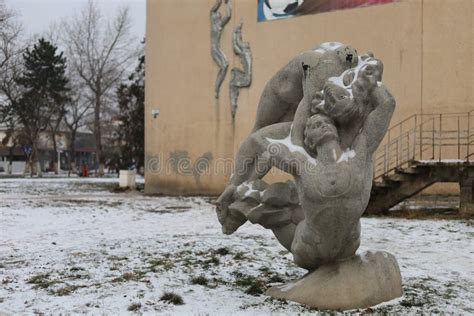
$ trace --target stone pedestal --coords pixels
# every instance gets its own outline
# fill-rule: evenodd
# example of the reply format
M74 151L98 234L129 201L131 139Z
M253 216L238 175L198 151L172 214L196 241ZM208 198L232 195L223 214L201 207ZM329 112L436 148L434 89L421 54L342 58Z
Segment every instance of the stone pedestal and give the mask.
M135 189L136 187L136 173L135 171L125 170L120 170L119 183L120 187L122 188L126 188Z
M460 184L460 207L459 211L461 215L470 216L474 216L474 168L466 168L460 175L459 186Z
M366 252L343 261L328 265L322 266L297 281L283 285L270 288L266 294L275 298L290 300L323 310L346 310L370 307L402 296L401 276L398 264L394 256L386 252L378 251L376 252Z

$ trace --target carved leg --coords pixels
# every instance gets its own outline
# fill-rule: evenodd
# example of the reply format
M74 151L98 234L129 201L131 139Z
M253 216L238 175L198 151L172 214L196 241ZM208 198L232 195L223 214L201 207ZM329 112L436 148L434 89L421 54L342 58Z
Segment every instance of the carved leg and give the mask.
M267 229L271 229L278 241L290 252L294 237L297 224L304 219L303 211L299 205L277 208L261 204L254 208L246 215L251 223L260 225Z
M306 223L306 221L301 221L297 226L295 232L295 236L292 243L291 248L291 252L293 255L295 264L302 268L309 270L315 269L322 263L317 259L321 257L318 252L318 244L320 241L316 234L311 233L311 229Z
M272 95L273 91L266 87L261 97L257 110L256 119L254 127L252 133L253 133L264 127L280 122L287 112L288 113L291 106L287 103L280 101L276 96Z
M225 56L222 51L219 50L214 56L213 56L216 63L219 67L219 69L217 77L215 83L215 99L219 98L220 89L225 77L229 64Z

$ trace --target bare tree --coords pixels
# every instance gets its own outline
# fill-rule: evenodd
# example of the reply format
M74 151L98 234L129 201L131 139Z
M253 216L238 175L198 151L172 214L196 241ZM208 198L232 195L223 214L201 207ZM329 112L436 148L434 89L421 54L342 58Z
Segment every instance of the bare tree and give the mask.
M130 66L137 55L135 40L130 34L131 21L129 15L128 8L124 7L118 10L116 15L111 21L105 21L101 14L97 4L94 0L89 0L88 4L80 13L69 20L62 21L62 38L67 49L69 64L77 73L79 77L84 83L93 99L94 119L94 132L96 143L96 152L99 165L99 176L104 174L105 159L102 138L102 115L108 97L115 89L125 72Z
M15 132L15 127L20 124L12 113L12 105L19 100L21 90L15 82L22 70L22 54L25 48L20 41L20 37L22 30L21 24L18 20L15 12L7 8L4 1L0 0L0 123L6 124L8 129L4 138L0 139L0 143L5 146L10 145L9 163L8 168L8 173L12 173L13 153L14 146L23 145L24 135L20 132Z
M2 95L4 99L9 97L9 94L13 94L13 85L12 74L17 71L21 62L21 55L25 47L21 47L19 43L19 39L22 28L20 23L17 21L15 12L8 9L5 4L4 0L0 0L0 95Z
M17 46L17 42L20 35L22 29L21 24L17 21L15 12L8 9L5 4L4 0L0 0L0 73L8 70L9 62L10 60L20 53L20 52Z
M75 145L79 129L87 125L93 108L93 100L83 92L83 88L79 82L75 81L75 85L71 91L69 102L66 106L66 114L64 118L64 122L68 130L68 162L69 168L68 177L72 173L76 173L76 167L74 155L76 150Z

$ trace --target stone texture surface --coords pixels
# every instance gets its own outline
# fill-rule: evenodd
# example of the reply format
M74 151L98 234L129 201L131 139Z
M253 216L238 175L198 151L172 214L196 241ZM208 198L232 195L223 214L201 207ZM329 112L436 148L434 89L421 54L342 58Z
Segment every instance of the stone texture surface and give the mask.
M386 252L378 251L376 252L366 252L347 260L320 267L296 282L270 288L266 293L274 298L290 300L323 310L346 310L369 307L402 296L401 276L398 264L394 256Z
M256 126L264 125L249 136L241 145L236 155L234 172L227 187L216 202L217 215L225 233L232 233L247 219L272 231L285 248L290 250L297 265L310 271L321 265L353 256L360 245L360 217L366 208L369 201L373 177L373 154L385 135L395 108L395 100L386 87L382 83L383 63L371 54L356 56L352 47L335 42L321 44L314 52L300 54L266 84L277 92L290 96L299 102L291 122L278 115L278 123L273 124L279 107L264 89L262 100L273 100L268 106L258 105ZM253 180L264 178L272 168L277 168L293 176L293 181L271 184L262 191L254 187ZM289 78L290 69L303 72L297 76ZM302 86L304 98L298 89ZM240 200L247 203L234 203Z
M274 183L269 186L263 193L262 198L262 203L264 203L273 206L286 206L292 204L298 204L299 200L298 199L297 191L296 187L293 182L289 181L285 183Z
M368 253L359 256L355 255L360 245L360 218L369 201L373 178L373 154L385 135L396 104L394 98L382 83L383 63L371 54L357 56L351 47L340 43L322 43L314 52L304 53L295 58L268 82L257 110L257 117L253 133L242 143L236 155L235 170L226 188L216 202L217 215L224 233L231 234L247 220L271 230L282 246L292 253L295 264L312 272L299 281L271 289L266 293L276 298L287 299L321 309L344 310L369 307L402 295L401 278L398 264L393 256L384 252ZM256 179L263 179L274 167L291 175L294 181L265 185L261 182L251 183ZM296 105L288 118L285 113L294 107L290 104Z

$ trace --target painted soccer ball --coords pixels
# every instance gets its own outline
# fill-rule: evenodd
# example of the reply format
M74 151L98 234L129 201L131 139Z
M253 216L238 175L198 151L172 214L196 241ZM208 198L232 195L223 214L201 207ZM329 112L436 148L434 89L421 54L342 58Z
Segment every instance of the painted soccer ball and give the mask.
M266 19L269 20L287 17L292 16L292 14L297 7L303 3L303 0L264 0L263 9L264 14Z

